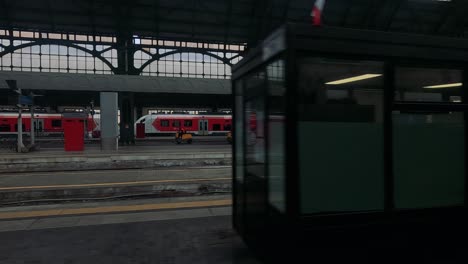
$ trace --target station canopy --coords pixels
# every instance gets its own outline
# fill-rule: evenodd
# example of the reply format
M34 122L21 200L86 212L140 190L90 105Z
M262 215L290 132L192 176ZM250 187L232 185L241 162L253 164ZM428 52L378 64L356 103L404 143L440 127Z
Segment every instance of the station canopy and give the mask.
M0 29L30 30L50 32L69 32L99 35L113 35L126 34L132 36L145 36L163 39L196 40L238 44L246 43L254 44L264 37L273 29L286 22L311 23L311 12L314 0L76 0L72 1L52 0L0 0ZM464 0L327 0L323 14L323 23L328 26L415 33L456 37L466 37L468 1Z

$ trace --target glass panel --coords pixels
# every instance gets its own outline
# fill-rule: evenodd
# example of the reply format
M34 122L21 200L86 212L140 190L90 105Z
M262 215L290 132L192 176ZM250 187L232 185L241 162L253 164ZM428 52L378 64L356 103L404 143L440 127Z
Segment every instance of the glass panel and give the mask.
M264 137L264 121L265 117L264 100L265 99L261 92L264 88L264 83L259 79L264 77L255 75L249 78L248 85L246 92L245 110L244 115L245 120L246 146L246 158L247 174L251 174L260 177L264 177L264 168L263 164L265 163L264 154L264 148L265 144Z
M254 234L261 233L265 226L265 217L267 213L267 190L265 174L265 140L264 131L265 109L265 75L263 71L260 73L255 73L248 77L245 84L244 105L244 133L246 145L244 149L245 162L246 173L244 179L245 196L244 200L245 207L244 211L245 215L245 232Z
M236 81L235 88L235 109L236 113L235 128L235 134L233 135L236 151L236 173L235 177L238 182L243 182L244 170L244 161L243 159L244 149L243 130L244 132L243 119L243 114L242 81L240 80Z
M281 59L268 65L267 67L268 87L268 114L268 169L269 203L281 212L285 212L286 208L285 199L285 168L286 164L285 157L285 125L286 100L285 95L286 89L285 85L284 66L284 60Z
M321 59L302 59L299 65L298 96L298 136L301 210L303 214L382 210L384 206L383 147L383 64L379 62Z
M398 101L434 102L461 102L462 71L458 70L442 69L412 68L407 68L401 67L396 69L396 81L395 79L396 89L395 100Z
M441 113L423 113L399 112L395 111L393 115L394 131L394 164L395 186L395 207L401 209L439 207L444 206L462 205L464 201L464 175L465 171L464 164L464 113L451 112Z
M262 98L258 98L251 100L247 101L245 111L246 125L247 153L246 157L247 165L247 172L259 177L264 177L264 169L262 164L264 163L264 135L263 131L264 113L264 106Z

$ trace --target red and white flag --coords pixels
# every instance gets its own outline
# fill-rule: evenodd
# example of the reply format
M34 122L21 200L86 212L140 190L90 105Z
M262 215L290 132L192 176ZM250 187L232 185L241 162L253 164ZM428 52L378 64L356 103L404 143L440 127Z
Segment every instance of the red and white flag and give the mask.
M311 13L313 26L314 25L317 26L321 25L322 12L324 8L325 2L325 0L316 0Z

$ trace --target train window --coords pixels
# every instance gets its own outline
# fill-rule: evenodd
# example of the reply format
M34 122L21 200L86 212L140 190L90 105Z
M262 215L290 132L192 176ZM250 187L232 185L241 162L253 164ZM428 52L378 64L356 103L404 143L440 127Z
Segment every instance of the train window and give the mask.
M58 119L54 120L52 120L52 124L51 122L52 127L61 127L62 125L62 120Z
M145 120L147 119L143 119L138 123L142 123L140 124L145 123Z
M184 126L187 127L192 127L192 120L185 120L184 122Z
M221 125L219 124L213 124L213 131L220 131L221 129Z
M169 127L169 120L161 120L161 127Z
M232 124L225 124L224 127L224 131L230 131L232 126L230 125Z
M8 125L0 125L0 132L10 132L10 126Z
M174 120L172 124L173 127L180 127L180 120Z

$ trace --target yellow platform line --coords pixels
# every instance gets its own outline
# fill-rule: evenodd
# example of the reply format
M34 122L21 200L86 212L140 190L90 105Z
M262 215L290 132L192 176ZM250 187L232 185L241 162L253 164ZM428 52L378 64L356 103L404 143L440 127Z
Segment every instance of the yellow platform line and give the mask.
M231 180L231 177L225 177L223 178L208 178L194 179L164 180L142 181L120 182L99 183L89 184L82 184L60 185L53 185L31 186L7 187L0 187L0 191L22 190L33 189L57 188L65 188L88 187L109 186L128 185L153 184L157 183L186 182L212 181L225 180Z
M225 199L223 200L200 201L188 202L181 202L167 203L153 204L133 205L115 206L99 207L85 208L63 209L40 210L17 212L6 212L0 213L0 219L14 219L27 218L46 217L57 216L78 215L82 215L106 213L129 212L146 211L168 209L195 208L201 207L224 206L232 205L231 199Z

